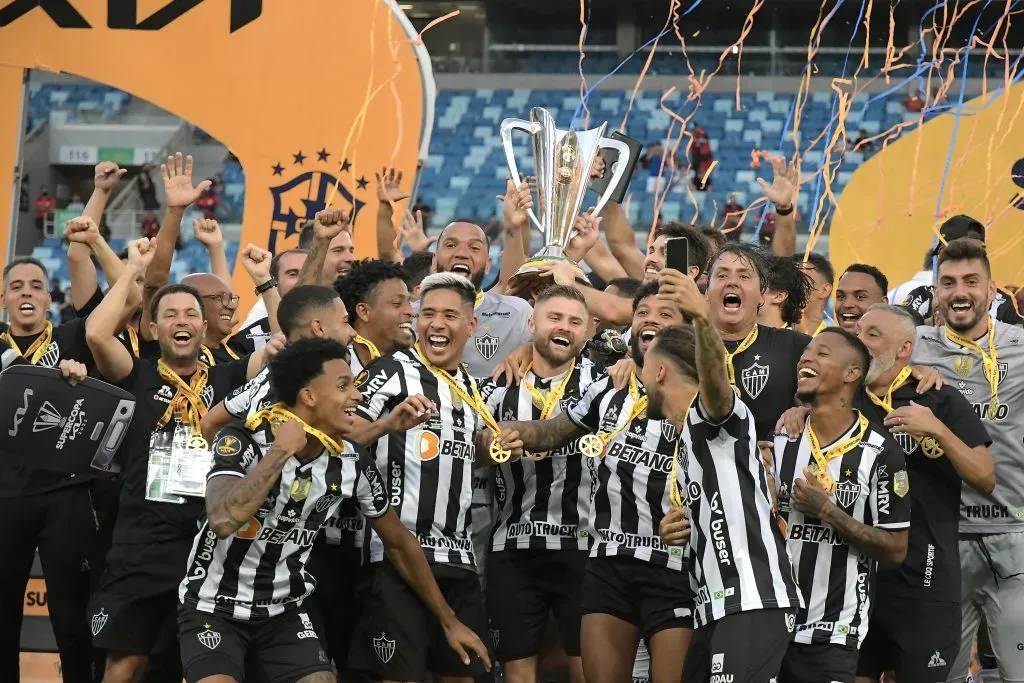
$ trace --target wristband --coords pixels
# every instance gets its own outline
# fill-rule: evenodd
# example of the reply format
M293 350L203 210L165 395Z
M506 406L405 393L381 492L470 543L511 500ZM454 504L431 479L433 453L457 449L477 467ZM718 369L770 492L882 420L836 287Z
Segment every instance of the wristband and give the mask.
M264 283L255 287L255 294L260 295L273 288L278 286L278 280L273 277L271 279Z
M794 209L794 205L792 204L785 206L781 206L777 204L775 208L775 212L776 216L787 216L793 213Z

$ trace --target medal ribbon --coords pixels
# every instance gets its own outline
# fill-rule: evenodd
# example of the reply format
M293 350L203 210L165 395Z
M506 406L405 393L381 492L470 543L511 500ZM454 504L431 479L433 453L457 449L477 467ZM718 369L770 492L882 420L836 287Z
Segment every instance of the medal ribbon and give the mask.
M837 483L827 474L827 465L831 460L841 457L858 446L861 442L868 426L868 419L858 411L858 424L857 433L823 452L820 447L818 439L811 426L809 417L806 428L806 432L811 453L817 467L816 477L830 495L834 492Z
M126 334L128 337L133 354L136 359L140 358L140 350L138 334L136 330L130 324L125 327Z
M904 385L912 373L912 368L908 366L902 369L891 383L884 398L876 395L868 389L865 390L870 400L885 411L887 415L893 411L892 394ZM912 439L920 444L925 455L930 458L939 458L945 453L933 437L918 438L908 434Z
M301 424L304 431L319 441L332 457L337 457L345 449L339 442L320 430L313 427L286 408L283 403L277 403L256 412L246 420L245 427L250 430L256 429L263 420L267 420L271 426L272 433L276 434L279 425L289 420L295 420Z
M682 509L684 502L677 479L679 446L683 439L683 433L686 417L684 417L684 423L677 431L677 439L673 454L673 458L670 476L669 489L669 496L671 504L678 509ZM689 405L685 414L687 417L694 402L697 398L697 394L695 394Z
M631 374L629 382L629 393L634 402L631 412L625 421L612 432L601 432L581 437L579 444L579 451L589 457L602 457L606 447L618 434L627 429L633 420L646 411L648 404L648 396L639 396L638 383L634 369Z
M378 348L374 343L357 333L354 338L353 341L362 345L366 348L370 355L371 361L380 358L382 355Z
M541 409L540 420L545 420L549 419L557 406L573 374L576 360L573 358L571 365L559 385L550 391L546 395L532 384L525 380L525 375L532 370L532 361L528 366L524 375L523 386ZM547 454L533 454L527 453L527 457L532 460L542 460Z
M729 382L732 386L736 386L735 370L733 363L733 358L747 349L755 343L758 337L758 326L756 322L750 333L744 338L735 351L730 352L726 350L725 358L726 366Z
M45 328L42 332L28 348L22 353L9 329L0 336L0 338L7 342L15 352L27 359L33 365L37 364L45 354L51 343L54 329L52 322L47 321Z
M426 356L417 341L415 350L419 358L426 368L442 380L464 401L478 414L486 426L491 430L493 438L490 450L490 455L495 462L506 462L511 456L510 451L501 447L497 439L500 433L500 429L497 422L487 409L486 405L479 392L476 383L466 370L460 365L470 387L472 396L458 383L452 375L445 370L432 364Z
M160 377L176 387L176 392L164 414L157 423L157 429L164 428L175 414L184 422L188 424L194 436L201 436L200 421L207 412L207 408L201 397L201 393L208 383L208 367L202 361L198 362L196 371L192 377L190 384L186 382L161 359L157 363L157 367Z
M974 341L963 337L951 330L948 326L944 327L945 334L948 339L961 346L978 353L982 359L984 375L990 386L991 393L990 412L994 415L998 408L998 390L999 380L998 357L995 341L995 324L989 319L987 336L988 352Z

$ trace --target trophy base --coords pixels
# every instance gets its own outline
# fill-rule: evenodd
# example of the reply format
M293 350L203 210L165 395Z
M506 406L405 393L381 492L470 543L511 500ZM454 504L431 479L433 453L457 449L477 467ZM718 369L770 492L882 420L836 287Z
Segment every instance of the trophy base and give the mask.
M553 279L542 274L542 266L552 261L560 261L569 263L574 270L577 282L589 286L590 283L581 267L573 261L561 256L554 256L538 255L531 258L519 268L509 281L509 293L524 299L531 300L542 291L554 284Z

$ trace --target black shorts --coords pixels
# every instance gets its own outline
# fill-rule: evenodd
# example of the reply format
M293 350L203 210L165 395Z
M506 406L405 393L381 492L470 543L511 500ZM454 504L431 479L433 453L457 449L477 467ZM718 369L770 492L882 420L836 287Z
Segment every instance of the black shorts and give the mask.
M929 602L894 596L875 602L867 634L861 648L857 670L858 676L872 676L876 681L882 671L895 671L898 683L933 683L944 682L960 650L961 628L961 603Z
M267 683L291 683L310 674L323 671L332 672L333 668L322 646L308 612L300 607L291 607L281 614L268 619L252 622L231 619L182 605L178 609L178 633L180 641L181 657L186 680L190 683L215 675L228 675L238 681L251 680L245 674L254 674L258 679Z
M856 649L831 643L813 644L791 643L785 654L777 683L855 683L858 654Z
M555 614L566 655L574 657L580 655L580 634L582 590L587 554L585 550L540 550L519 549L491 553L486 567L488 591L486 596L489 624L488 635L497 660L506 662L539 655L550 611Z
M348 662L349 668L372 673L379 680L406 681L423 681L428 672L449 676L477 676L485 671L483 660L474 654L468 667L448 645L440 624L428 608L388 561L374 563L362 614L354 636ZM444 597L462 623L480 636L484 633L485 621L482 591L476 571L470 567L436 564L430 567Z
M588 557L583 584L582 612L609 614L637 626L647 640L659 631L671 628L693 628L694 593L689 589L689 580L686 572L660 567L629 557Z
M794 629L796 609L773 608L729 614L694 631L684 664L683 683L708 683L712 681L742 681L746 683L775 683Z
M178 600L178 588L184 576L188 559L193 543L191 539L149 544L113 544L106 556L106 566L97 588L90 601L88 613L94 646L118 653L131 654L148 654L159 644L166 646L168 638L173 643L177 631L175 623Z
M339 670L345 669L352 638L362 607L362 597L366 591L360 587L364 572L361 563L361 553L358 549L336 545L329 545L319 538L309 556L305 569L316 579L316 587L310 599L315 609L311 614L326 652Z

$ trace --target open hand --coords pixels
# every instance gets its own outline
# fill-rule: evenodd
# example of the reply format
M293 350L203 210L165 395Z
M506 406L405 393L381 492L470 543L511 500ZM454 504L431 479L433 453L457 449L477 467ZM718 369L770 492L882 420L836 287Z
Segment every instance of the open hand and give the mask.
M407 431L427 421L438 412L435 404L424 396L419 394L409 396L391 411L387 419L387 432L392 433Z
M430 246L438 240L438 236L433 236L429 237L425 234L425 230L421 210L416 210L415 213L408 211L405 212L401 228L403 240L413 252L424 252L429 250Z
M911 401L909 405L897 408L888 414L884 420L885 426L895 433L908 433L912 436L919 438L930 437L935 438L939 437L943 427L942 423L929 408Z
M381 204L389 207L393 203L408 199L409 194L400 189L403 177L403 172L392 168L384 167L380 173L375 173L377 185L377 196Z
M534 206L530 182L522 182L517 189L511 178L506 178L506 193L502 195L497 195L497 199L503 202L503 222L506 230L529 230L529 217L527 211Z
M783 156L770 156L773 170L773 180L770 186L762 178L757 178L757 181L768 200L778 207L791 207L796 199L799 187L799 163L789 165Z
M184 208L194 203L199 196L210 187L212 181L206 180L201 181L198 186L193 186L192 181L193 159L191 155L184 157L180 152L172 156L168 156L165 164L161 164L161 174L164 183L166 204L170 208Z
M784 434L788 439L793 440L800 436L803 432L809 409L802 406L796 406L786 410L780 417L774 428L775 433Z

